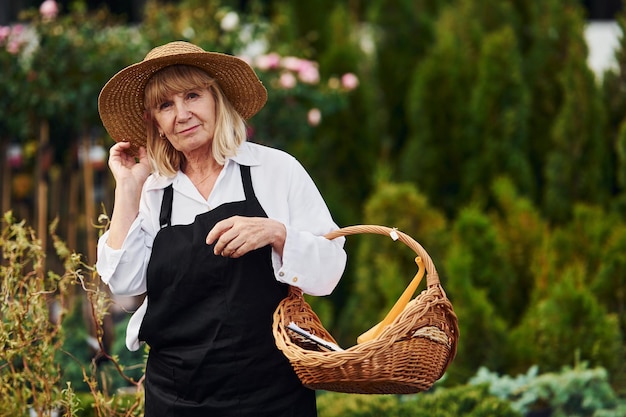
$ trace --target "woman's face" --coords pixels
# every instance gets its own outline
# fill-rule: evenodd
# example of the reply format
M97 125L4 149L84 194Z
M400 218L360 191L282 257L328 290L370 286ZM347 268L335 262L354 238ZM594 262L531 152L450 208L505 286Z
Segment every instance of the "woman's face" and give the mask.
M158 105L153 114L159 133L165 135L175 149L185 154L200 150L209 150L214 136L216 120L216 109L215 100L208 88L199 87L194 89L180 93L174 94Z

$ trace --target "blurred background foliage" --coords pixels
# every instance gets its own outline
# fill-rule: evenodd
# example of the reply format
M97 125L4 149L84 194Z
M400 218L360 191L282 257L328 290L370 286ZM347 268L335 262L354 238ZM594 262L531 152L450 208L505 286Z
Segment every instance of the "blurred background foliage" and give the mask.
M583 35L587 16L581 0L565 0L479 2L470 0L269 1L185 0L170 3L146 0L139 20L77 1L62 2L58 15L48 16L33 8L21 14L19 22L0 28L0 142L2 149L2 209L34 223L45 247L46 225L58 216L57 233L93 264L98 209L111 212L114 186L106 168L106 150L112 143L99 123L96 98L102 86L118 69L140 60L154 46L174 40L188 40L208 49L239 55L253 65L269 91L269 104L249 122L250 140L281 148L296 156L312 175L340 226L371 223L396 227L418 240L431 255L459 318L461 334L458 354L442 384L451 387L466 383L483 367L500 374L523 374L534 365L542 372L555 372L582 363L607 370L606 380L620 397L626 394L626 45L623 37L616 53L617 66L597 75L587 66L588 49ZM337 290L329 297L309 299L327 327L343 346L354 345L356 336L382 318L414 274L413 254L382 237L355 236L347 238L348 268ZM621 31L626 27L626 11L615 16ZM123 326L117 326L116 343L123 337ZM463 396L479 395L474 387ZM47 267L60 268L51 258Z

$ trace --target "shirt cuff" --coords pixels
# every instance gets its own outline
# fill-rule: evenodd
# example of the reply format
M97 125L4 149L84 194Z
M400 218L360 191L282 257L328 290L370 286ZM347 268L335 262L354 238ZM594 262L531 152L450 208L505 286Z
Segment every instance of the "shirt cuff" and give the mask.
M273 251L272 258L275 276L278 281L300 288L304 293L316 296L323 296L331 293L339 281L344 270L346 261L346 255L343 249L343 238L330 241L320 236L316 236L308 232L299 232L287 226L287 236L285 242L282 259Z
M97 256L96 269L101 278L104 283L108 284L120 261L123 254L123 249L112 249L107 243L109 232L107 231L99 238L97 248L98 249Z

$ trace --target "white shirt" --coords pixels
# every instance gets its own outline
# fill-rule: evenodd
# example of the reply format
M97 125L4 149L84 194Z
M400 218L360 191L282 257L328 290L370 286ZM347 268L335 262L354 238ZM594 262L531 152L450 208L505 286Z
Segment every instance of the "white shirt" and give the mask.
M148 177L143 187L138 216L133 223L121 248L116 251L107 245L108 232L104 233L98 241L97 271L114 294L130 296L140 295L146 293L146 271L155 235L160 230L159 217L164 188L173 183L174 196L171 221L172 225L193 223L198 214L204 213L225 203L245 200L239 165L247 165L251 167L252 184L257 198L269 218L282 222L286 227L287 233L282 257L272 250L272 262L276 280L301 288L305 293L318 296L330 294L340 279L346 265L346 254L343 249L344 237L328 240L323 235L337 228L323 199L313 181L299 162L289 154L279 150L244 141L234 157L228 158L208 198L204 199L187 176L179 171L175 177L169 178L154 174ZM127 329L126 343L129 350L137 350L140 346L138 334L148 303L148 297L130 319Z

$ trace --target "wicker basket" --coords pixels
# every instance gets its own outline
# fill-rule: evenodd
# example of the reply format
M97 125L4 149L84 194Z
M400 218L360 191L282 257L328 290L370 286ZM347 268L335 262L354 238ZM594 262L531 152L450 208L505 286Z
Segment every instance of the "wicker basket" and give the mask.
M305 340L286 328L289 323L294 322L301 328L327 341L336 342L323 326L319 318L304 299L301 290L292 286L288 295L279 305L274 313L273 332L277 346L289 360L299 378L305 386L314 389L350 393L373 394L407 394L416 393L429 389L443 374L455 356L459 334L457 318L440 282L432 260L420 244L404 233L387 227L362 225L346 227L326 235L328 239L360 233L370 233L394 236L415 251L424 263L427 275L427 288L409 302L399 316L374 339L351 347L342 351L329 351Z

